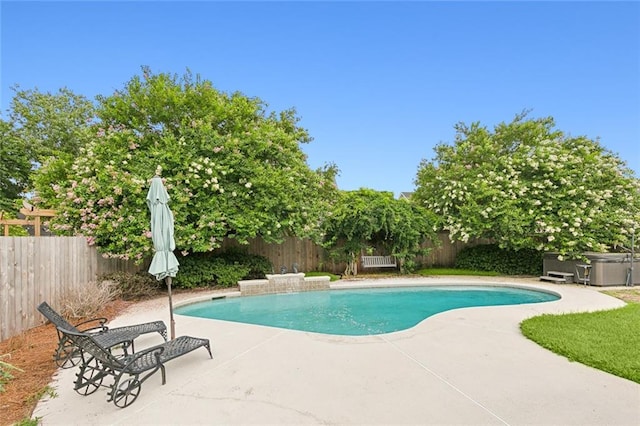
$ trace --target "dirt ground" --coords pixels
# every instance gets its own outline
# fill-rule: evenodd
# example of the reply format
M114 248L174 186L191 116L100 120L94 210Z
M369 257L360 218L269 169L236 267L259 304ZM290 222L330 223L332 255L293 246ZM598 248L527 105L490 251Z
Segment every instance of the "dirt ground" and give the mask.
M628 303L640 303L640 288L627 288L629 289L613 290L606 290L602 292L625 301Z
M24 419L29 419L36 405L52 378L57 368L53 360L53 355L57 345L57 334L52 324L47 324L29 330L22 334L0 342L0 356L5 356L1 359L19 368L24 371L12 370L11 372L14 377L5 387L5 392L0 392L0 426L12 425ZM115 301L107 305L97 316L112 320L121 312L130 306L134 302ZM616 290L607 290L603 292L631 303L640 303L640 288L635 288Z

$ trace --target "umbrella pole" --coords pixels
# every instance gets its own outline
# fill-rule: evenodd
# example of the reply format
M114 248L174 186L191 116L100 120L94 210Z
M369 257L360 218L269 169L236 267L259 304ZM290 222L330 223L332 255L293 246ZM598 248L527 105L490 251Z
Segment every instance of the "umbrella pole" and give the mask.
M172 294L171 291L172 278L167 276L166 281L168 289L169 304L170 316L170 334L171 340L175 339L175 322L173 316Z

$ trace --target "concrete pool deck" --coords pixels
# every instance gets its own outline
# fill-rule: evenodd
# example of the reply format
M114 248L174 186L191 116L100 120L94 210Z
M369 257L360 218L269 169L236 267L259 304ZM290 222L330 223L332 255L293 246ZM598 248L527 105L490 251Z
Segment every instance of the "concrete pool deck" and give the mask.
M144 383L138 401L123 410L106 401L107 388L102 388L90 396L80 396L72 389L76 369L60 370L51 385L56 391L57 397L39 402L33 416L41 417L42 424L116 424L219 424L224 425L257 424L400 425L640 425L640 385L566 359L542 348L521 335L518 324L524 319L544 313L574 312L609 309L625 305L621 301L586 286L545 284L533 279L449 277L345 281L332 287L375 286L397 284L513 284L558 292L563 298L557 301L538 304L458 309L432 316L411 329L383 335L354 337L328 335L175 315L176 334L210 338L214 356L211 360L203 348L167 363L167 385L161 386L161 374L157 373ZM167 297L136 304L109 325L116 326L161 319L169 323ZM161 337L148 335L135 340L137 349L161 343ZM179 295L173 299L175 306L189 296Z

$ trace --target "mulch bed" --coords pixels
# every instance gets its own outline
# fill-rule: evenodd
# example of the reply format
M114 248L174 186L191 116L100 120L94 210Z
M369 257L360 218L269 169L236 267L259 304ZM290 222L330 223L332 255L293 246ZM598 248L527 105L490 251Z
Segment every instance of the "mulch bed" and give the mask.
M0 342L0 356L6 355L2 360L24 371L12 369L10 372L14 378L5 385L5 391L0 393L0 426L11 425L24 419L29 419L44 389L51 381L53 375L57 369L53 357L58 341L56 330L52 323L30 329L19 335ZM105 306L97 316L111 320L133 302L115 301ZM81 322L82 318L71 322Z

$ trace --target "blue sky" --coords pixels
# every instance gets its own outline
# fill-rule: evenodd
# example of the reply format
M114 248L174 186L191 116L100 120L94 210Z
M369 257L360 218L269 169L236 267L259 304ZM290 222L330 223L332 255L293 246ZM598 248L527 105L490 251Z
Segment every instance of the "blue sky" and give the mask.
M187 68L226 92L238 91L266 102L273 111L294 107L314 140L303 148L313 169L331 161L340 168L339 189L351 190L363 187L398 192L412 191L420 160L433 158L436 143L453 143L455 122L479 122L489 127L512 118L525 109L531 109L530 117L554 116L558 128L574 136L599 137L602 145L619 155L640 176L640 2L181 2L157 1L102 2L4 1L0 2L1 52L0 92L3 117L13 95L12 86L54 92L63 86L88 97L112 94L147 65L155 72L183 74Z

